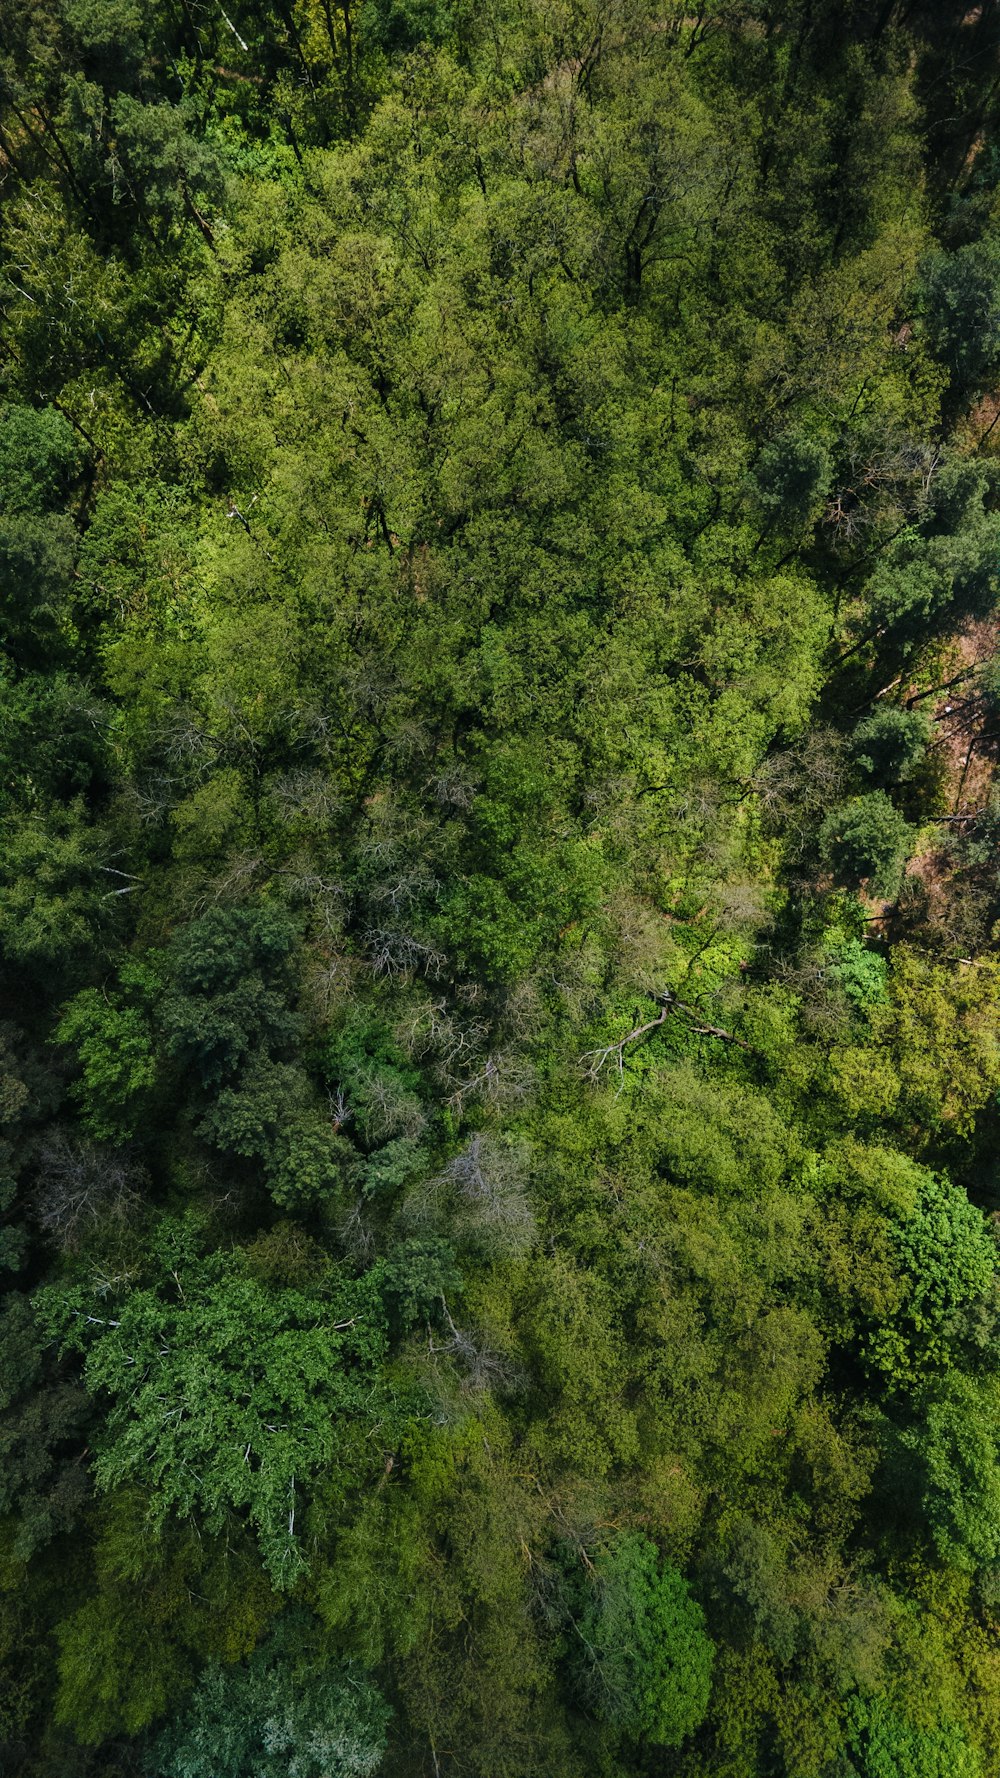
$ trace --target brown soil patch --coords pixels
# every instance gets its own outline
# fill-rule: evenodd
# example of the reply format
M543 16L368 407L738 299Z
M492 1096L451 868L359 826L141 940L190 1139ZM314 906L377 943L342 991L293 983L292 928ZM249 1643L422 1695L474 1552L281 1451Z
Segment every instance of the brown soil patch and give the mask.
M934 707L935 745L944 755L948 813L954 817L969 815L983 807L988 799L995 768L994 758L976 749L965 696L966 680L944 691ZM968 624L955 638L954 654L955 660L954 675L967 673L971 679L973 670L995 656L1000 646L1000 619L990 618Z
M929 921L946 917L955 860L944 840L988 803L998 762L993 746L979 751L974 740L975 712L968 695L975 669L995 656L1000 648L1000 617L967 623L951 640L940 669L943 688L934 698L930 711L934 726L932 745L940 767L943 808L939 821L940 843L932 843L909 861L905 876L922 884ZM892 922L897 904L871 899L871 923ZM912 685L904 690L902 702L927 707L932 703L918 685Z
M912 858L906 866L906 876L921 883L926 896L926 917L932 925L945 918L949 901L951 877L955 862L948 852L941 847L935 846Z

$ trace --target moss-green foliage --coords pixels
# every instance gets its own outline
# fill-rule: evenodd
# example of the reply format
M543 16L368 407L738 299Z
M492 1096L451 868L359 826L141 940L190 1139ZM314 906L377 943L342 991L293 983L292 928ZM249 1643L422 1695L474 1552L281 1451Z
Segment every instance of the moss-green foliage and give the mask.
M118 1490L90 1514L86 1564L63 1562L61 1610L55 1627L56 1681L52 1705L55 1721L82 1744L94 1746L120 1735L135 1736L179 1706L203 1660L231 1663L247 1655L266 1631L277 1607L273 1591L241 1537L207 1538L201 1526L171 1524L162 1538L151 1535L147 1500L139 1489Z
M851 1750L865 1778L926 1778L936 1778L953 1773L963 1778L973 1778L981 1769L979 1761L958 1726L952 1723L930 1731L914 1727L878 1701L864 1702L858 1701L848 1714L852 1730Z
M1000 1770L996 1145L1000 1108L995 625L1000 589L998 174L1000 20L995 7L854 0L554 0L235 0L213 10L181 0L0 0L0 1364L0 1767L34 1778L178 1778L260 1772L425 1778L971 1778Z

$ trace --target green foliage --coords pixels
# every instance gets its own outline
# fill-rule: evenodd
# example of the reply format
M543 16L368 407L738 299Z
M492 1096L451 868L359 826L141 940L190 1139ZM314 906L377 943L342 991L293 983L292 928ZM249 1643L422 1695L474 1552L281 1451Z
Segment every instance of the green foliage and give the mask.
M367 0L361 11L361 28L367 41L390 52L408 51L421 43L447 43L462 20L463 6L452 0Z
M286 1207L322 1197L334 1198L351 1170L352 1151L324 1114L307 1070L291 1056L304 1027L295 1006L294 964L299 935L297 922L279 907L215 909L187 927L166 952L164 965L169 985L157 1015L163 1057L183 1069L190 1083L198 1133L217 1151L265 1163L274 1202ZM125 1013L131 1038L141 1047L147 1040L139 1032L135 1013Z
M163 1536L151 1539L146 1503L139 1490L127 1490L110 1496L90 1518L90 1564L86 1573L74 1575L77 1604L57 1625L55 1718L82 1743L96 1745L114 1736L134 1736L179 1707L200 1660L233 1663L253 1650L278 1605L258 1565L251 1560L239 1534L216 1540L189 1525L167 1528Z
M999 973L995 960L985 957L955 964L933 962L901 943L894 948L885 1002L871 1010L871 1042L832 1052L832 1081L852 1117L892 1118L912 1132L911 1141L919 1151L933 1132L942 1131L967 1135L1000 1086L1000 1018L995 1007Z
M1000 1554L1000 1457L998 1453L998 1396L995 1380L981 1381L959 1374L927 1388L918 1400L919 1422L899 1434L902 1461L907 1463L916 1486L914 1491L927 1529L940 1558L960 1568L972 1569L995 1562Z
M885 1003L888 971L886 959L867 946L859 939L833 930L825 936L824 955L828 959L827 971L850 1002L857 1007L866 1008Z
M123 94L114 105L116 144L131 191L149 215L177 222L186 212L199 215L198 205L214 208L221 201L223 186L221 170L212 149L191 132L188 125L195 120L190 103L178 105L145 103Z
M904 1286L900 1311L873 1331L867 1350L868 1357L893 1383L911 1383L925 1372L953 1365L973 1305L985 1305L994 1297L998 1262L997 1244L980 1211L970 1203L964 1191L946 1179L924 1175L916 1204L892 1225L891 1238L894 1262Z
M292 983L289 961L296 939L295 927L280 910L264 909L215 910L183 929L169 952L171 989L164 1001L162 1016L168 1053L194 1072L205 1087L214 1087L231 1078L257 1049L269 1055L290 1043L298 1028L288 1002Z
M78 466L78 452L71 427L63 414L50 407L35 409L19 405L8 405L0 410L0 481L3 513L43 512L60 503Z
M804 519L809 515L824 487L830 472L829 458L822 442L805 434L787 433L765 446L754 469L754 479L759 499L766 512L780 514L787 520Z
M0 602L6 651L19 666L36 667L66 655L72 631L67 594L76 556L77 536L69 515L61 507L78 461L71 427L62 415L49 407L37 411L17 404L0 408Z
M981 1769L980 1763L958 1725L950 1722L933 1731L916 1727L897 1714L882 1700L853 1701L849 1712L852 1732L851 1749L863 1778L952 1778L975 1778Z
M147 1095L157 1076L151 1010L163 982L155 958L147 954L143 959L123 966L119 977L124 995L109 996L104 990L84 989L69 1002L54 1034L61 1043L74 1046L80 1062L81 1078L73 1090L81 1103L81 1121L90 1135L101 1141L121 1141L135 1134Z
M705 1619L678 1570L662 1563L654 1545L638 1533L619 1537L595 1562L590 1597L576 1627L582 1649L576 1653L594 1709L622 1736L668 1747L677 1747L699 1726L708 1705L714 1650L705 1630Z
M190 1678L190 1665L158 1624L154 1630L146 1621L142 1637L134 1634L136 1601L121 1590L113 1600L97 1599L81 1607L60 1629L60 1687L55 1709L56 1719L72 1730L75 1738L84 1744L98 1744L117 1732L136 1737L167 1710L183 1692Z
M0 810L4 815L70 800L99 786L104 776L103 725L107 714L86 687L67 673L34 673L18 676L10 664L0 662L2 697L0 704Z
M86 823L81 803L75 800L61 808L47 823L37 816L7 824L3 859L0 863L0 949L9 963L38 967L65 965L92 946L95 932L102 918L104 890L99 871L96 836Z
M0 1521L11 1527L7 1553L22 1564L53 1537L74 1529L88 1496L87 1477L71 1454L87 1419L87 1402L77 1383L46 1364L40 1333L25 1297L9 1290L0 1309L0 1348L3 1383L0 1393Z
M965 401L986 387L1000 355L1000 243L991 232L951 253L940 252L930 257L921 274L921 292L925 321L932 344L948 372L956 401Z
M661 1767L695 1778L919 1778L1000 1770L995 1181L1000 1072L994 631L1000 595L997 8L844 0L481 5L455 0L0 1L0 1115L0 1262L21 1285L0 1308L0 1766L42 1778L397 1771L405 1778L633 1778Z

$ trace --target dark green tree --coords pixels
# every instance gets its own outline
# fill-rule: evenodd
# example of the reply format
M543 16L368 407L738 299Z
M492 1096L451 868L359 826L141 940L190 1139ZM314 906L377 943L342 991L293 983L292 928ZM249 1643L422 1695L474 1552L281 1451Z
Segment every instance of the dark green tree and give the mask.
M174 1723L153 1746L150 1771L157 1778L301 1778L369 1778L381 1767L390 1712L376 1687L364 1673L338 1661L303 1612L291 1612L280 1620L277 1628L243 1665L208 1667Z
M891 897L897 893L908 851L911 831L906 821L882 790L875 790L832 810L823 823L819 834L821 857L838 882L848 887L869 886L873 893Z
M886 790L911 778L925 756L931 733L929 720L921 710L883 704L859 724L851 736L851 755L855 768L872 787Z
M991 230L980 239L952 252L939 252L931 256L922 269L920 292L924 324L932 350L946 369L950 382L950 403L959 408L988 387L1000 360L1000 239Z

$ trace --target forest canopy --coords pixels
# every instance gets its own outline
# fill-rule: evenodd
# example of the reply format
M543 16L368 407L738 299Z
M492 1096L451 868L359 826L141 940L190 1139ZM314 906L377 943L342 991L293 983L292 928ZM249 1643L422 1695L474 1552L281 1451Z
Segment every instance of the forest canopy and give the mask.
M45 1778L991 1778L1000 1755L1000 0L113 0L0 0L0 1770Z

